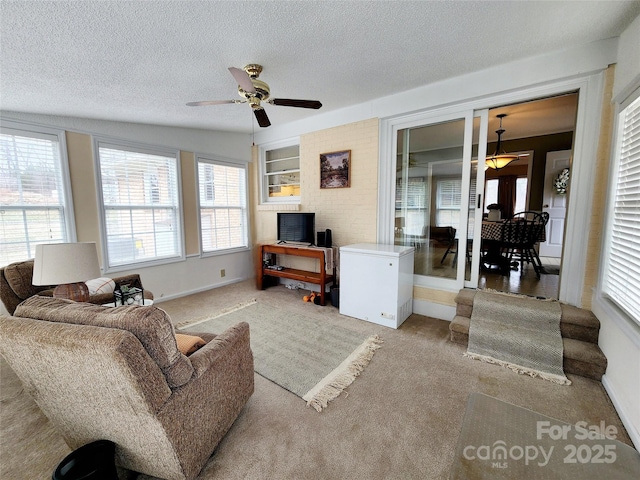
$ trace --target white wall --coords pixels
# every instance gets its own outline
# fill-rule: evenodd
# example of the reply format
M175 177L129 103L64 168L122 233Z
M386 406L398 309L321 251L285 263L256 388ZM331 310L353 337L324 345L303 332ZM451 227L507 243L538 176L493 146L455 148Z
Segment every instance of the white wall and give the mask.
M251 162L251 147L252 143L250 135L230 132L222 132L205 130L109 121L70 117L31 114L18 112L0 111L0 117L18 120L26 122L60 128L68 131L112 137L150 145L171 147L190 152L212 154L246 162Z
M203 153L219 159L226 159L240 163L251 162L251 140L249 135L233 133L84 119L79 118L36 115L14 112L0 112L2 118L59 128L69 132L80 133L74 137L85 144L85 149L71 152L67 143L74 194L74 203L81 202L83 208L75 208L75 224L79 241L96 241L100 249L100 238L97 217L96 189L90 135L94 134L156 146L165 146L187 152ZM183 214L186 237L191 240L185 246L187 256L185 260L165 264L109 273L104 276L115 277L129 273L139 273L144 287L153 292L156 299L161 300L178 297L249 278L253 272L251 250L214 256L200 257L198 250L195 183L193 155L181 155ZM189 173L189 179L184 185L185 173ZM6 313L4 306L0 305L0 313ZM225 277L221 276L220 269L225 269Z
M636 448L640 449L640 327L613 305L596 288L592 300L592 309L601 322L599 344L608 360L608 366L603 382ZM627 96L640 87L640 16L622 34L619 41L613 96L616 104L624 102ZM601 259L605 258L608 253L603 251Z
M501 65L495 65L479 71L416 88L409 91L381 98L373 99L368 102L325 113L319 112L311 117L289 124L273 126L255 133L255 144L261 144L298 136L302 134L373 118L389 118L423 110L472 100L495 94L513 91L523 88L599 71L606 69L608 65L615 62L618 46L617 37L549 54L527 58Z
M614 100L619 103L635 89L640 85L640 16L638 16L619 38L617 58L616 75L613 94Z

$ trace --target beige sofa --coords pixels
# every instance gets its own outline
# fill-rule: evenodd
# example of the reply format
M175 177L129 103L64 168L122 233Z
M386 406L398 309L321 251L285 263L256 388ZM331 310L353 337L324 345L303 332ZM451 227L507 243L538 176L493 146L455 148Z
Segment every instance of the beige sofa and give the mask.
M13 263L4 267L0 268L0 298L9 314L13 314L18 304L24 300L34 295L48 296L52 297L55 286L36 286L32 284L33 270L34 259ZM133 274L114 278L113 279L116 285L128 285L132 287L143 288L139 274ZM103 293L90 296L89 303L104 304L115 301L112 293ZM144 289L144 298L153 300L153 294L149 291Z
M240 323L217 335L198 333L207 343L188 357L178 351L173 327L168 314L154 306L123 306L114 308L35 295L22 302L12 316L0 316L0 352L22 381L24 386L72 449L99 439L116 442L116 463L126 469L169 480L190 480L196 477L241 411L254 389L253 355L250 349L248 324Z

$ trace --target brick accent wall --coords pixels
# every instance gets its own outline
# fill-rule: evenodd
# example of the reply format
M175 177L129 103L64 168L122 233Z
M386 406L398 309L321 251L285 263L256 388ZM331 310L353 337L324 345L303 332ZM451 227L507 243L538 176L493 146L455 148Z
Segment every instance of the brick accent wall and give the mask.
M332 229L333 242L338 246L363 242L375 242L377 235L378 156L379 152L378 144L379 128L378 119L371 119L342 126L306 134L301 137L300 153L301 157L301 211L316 212L316 231L322 231L327 228ZM350 187L342 188L320 189L320 154L351 149L350 180Z

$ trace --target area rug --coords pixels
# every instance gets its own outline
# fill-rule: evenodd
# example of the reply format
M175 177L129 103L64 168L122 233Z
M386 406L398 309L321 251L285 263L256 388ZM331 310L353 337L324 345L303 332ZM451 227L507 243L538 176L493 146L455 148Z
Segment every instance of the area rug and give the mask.
M254 355L255 372L305 400L309 406L321 411L347 387L352 383L368 364L383 341L377 336L367 337L337 326L293 312L253 301L211 318L176 325L181 331L221 333L224 329L242 321L249 323L251 347Z
M563 370L563 345L560 330L561 309L559 303L554 301L543 301L523 296L479 291L475 294L470 324L468 349L464 356L490 363L498 364L511 369L519 373L542 378L558 384L571 385Z
M480 393L470 393L450 475L450 480L490 479L494 480L511 479L533 479L584 480L605 478L609 480L640 478L640 454L633 448L615 439L618 433L616 427L599 422L590 422L586 419L572 425Z

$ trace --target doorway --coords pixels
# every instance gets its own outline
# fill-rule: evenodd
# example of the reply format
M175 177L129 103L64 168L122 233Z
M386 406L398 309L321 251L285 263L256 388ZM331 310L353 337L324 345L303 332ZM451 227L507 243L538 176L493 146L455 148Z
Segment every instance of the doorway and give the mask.
M504 129L500 149L519 157L506 166L497 170L488 168L485 173L485 221L489 211L487 207L491 204L500 206L500 216L501 222L522 211L541 212L549 217L544 228L544 234L535 245L535 251L543 268L539 275L530 263L512 263L512 268L507 272L481 270L477 287L549 298L558 298L569 185L578 100L578 92L489 109L489 137L488 152L496 152L497 134L491 126L498 126L498 116L502 116Z

